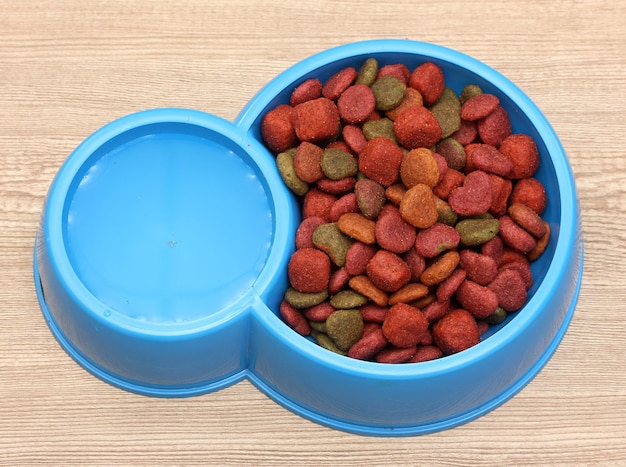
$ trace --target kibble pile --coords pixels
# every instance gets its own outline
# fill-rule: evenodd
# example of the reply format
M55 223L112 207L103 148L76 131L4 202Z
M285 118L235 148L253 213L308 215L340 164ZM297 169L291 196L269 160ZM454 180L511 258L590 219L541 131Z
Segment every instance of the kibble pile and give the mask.
M360 68L345 67L323 82L312 77L294 88L288 104L280 104L263 115L261 130L264 142L274 154L283 181L301 200L302 221L296 233L295 250L288 264L289 287L280 306L280 315L297 333L311 337L324 348L353 358L384 363L412 363L430 360L461 351L479 343L481 334L524 306L533 278L529 264L543 253L550 238L550 225L541 218L547 202L544 186L534 176L540 162L537 145L529 135L512 133L511 122L498 97L469 82L459 95L446 86L443 70L434 62L424 62L412 70L400 62L382 66L373 58L366 59Z

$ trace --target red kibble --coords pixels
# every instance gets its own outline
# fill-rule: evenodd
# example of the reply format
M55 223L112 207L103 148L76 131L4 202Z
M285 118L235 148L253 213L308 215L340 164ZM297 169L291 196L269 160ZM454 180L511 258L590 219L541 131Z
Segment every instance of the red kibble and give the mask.
M379 70L376 79L379 79L385 76L393 76L399 79L407 86L409 81L411 72L407 66L401 63L395 63L382 66Z
M352 67L347 67L342 69L330 77L324 84L322 88L322 95L329 100L335 100L339 98L343 92L350 87L358 75L358 73L356 69Z
M326 222L330 222L330 211L333 205L337 200L336 196L313 188L308 190L303 199L302 215L303 219L310 217L320 217Z
M468 121L473 121L481 119L489 115L499 104L499 99L494 95L486 93L482 93L472 97L463 103L460 112L461 119Z
M398 116L394 122L394 130L397 138L400 144L409 150L424 147L428 148L436 144L441 138L442 130L435 116L424 106L416 105L407 109Z
M513 203L522 203L534 210L537 214L541 215L545 209L547 204L547 198L545 189L542 183L535 178L526 178L524 179L518 180L512 190L510 202Z
M379 214L375 227L375 234L378 245L382 248L395 253L404 253L410 250L414 246L416 237L416 229L412 226L403 220L398 209L394 207L389 207Z
M295 107L297 105L307 101L322 97L322 84L320 80L315 78L313 78L305 81L296 87L292 93L290 97L290 105Z
M501 263L504 247L503 243L500 237L496 236L490 240L486 242L481 245L481 254L489 256L495 260L498 265Z
M525 303L527 296L527 290L524 281L519 273L512 269L502 269L488 287L494 292L497 297L499 306L508 312L513 312L519 310Z
M333 101L323 97L313 100L307 101L293 107L292 122L295 133L300 140L314 143L325 142L337 135L339 128L340 119L338 110Z
M479 144L472 152L472 164L476 169L485 171L485 172L502 176L505 176L510 173L513 168L512 162L495 148L495 147L488 144Z
M324 322L336 309L328 302L323 302L319 304L309 308L304 311L305 316L308 320L316 322Z
M403 255L403 258L407 265L408 265L411 272L411 281L419 281L422 274L426 268L426 262L423 256L422 256L412 247L408 252Z
M462 119L460 128L450 136L464 146L468 145L474 142L478 133L476 125L477 123L463 120Z
M456 188L462 186L465 179L465 175L461 172L455 169L447 168L449 169L445 171L441 180L433 189L433 193L437 196L443 200L448 200L450 193Z
M330 222L337 222L342 215L349 212L353 213L357 213L360 211L358 205L355 193L352 192L345 195L335 201L331 208L329 212L329 216Z
M478 253L468 249L460 250L460 265L466 272L468 279L482 286L488 285L496 276L498 272L498 264L492 257Z
M298 139L292 123L293 108L288 105L284 104L276 107L265 114L261 122L261 131L262 137L267 146L275 153L279 153L296 146L298 143Z
M389 307L384 306L380 306L370 302L360 307L359 309L365 322L383 323L385 317Z
M340 96L337 102L337 107L341 118L348 124L359 124L367 120L369 116L375 110L376 102L374 94L368 85L361 84L356 84L346 89Z
M507 215L506 215L499 218L500 227L498 235L500 236L504 244L523 254L530 252L536 245L536 241L533 236L517 224Z
M422 96L426 106L431 106L440 98L444 90L445 82L443 71L439 66L432 62L425 62L414 69L409 80L409 86L419 91ZM427 144L425 147L431 146Z
M449 311L451 303L449 299L445 300L440 300L438 299L429 304L422 309L422 313L430 323L434 323L443 317Z
M374 285L383 290L389 292L395 292L410 281L411 277L411 272L408 266L400 257L393 253L385 250L378 250L369 262L366 269L367 275Z
M487 174L489 175L491 190L491 205L488 212L497 218L505 214L507 209L509 197L512 190L512 184L511 180L492 174Z
M320 190L331 194L338 195L342 195L347 193L353 189L356 182L356 179L353 177L347 177L337 180L332 180L328 178L322 178L316 182L316 187Z
M364 149L367 144L367 139L363 133L362 129L357 126L351 125L345 125L342 130L342 136L344 140L352 152L358 154Z
M382 328L379 327L371 331L366 334L349 349L348 354L349 357L362 360L367 360L373 357L387 346L388 342L383 333Z
M298 178L307 183L312 183L324 177L324 175L320 164L324 151L322 148L312 143L304 141L298 145L294 159L294 169Z
M303 220L296 231L295 238L296 249L307 248L315 248L312 240L312 236L315 229L326 222L323 218L314 216L312 216Z
M310 326L308 321L303 314L303 313L291 305L287 302L283 300L279 307L279 313L284 320L293 330L302 335L306 336L310 334Z
M532 177L536 171L539 165L539 156L538 149L535 142L529 135L521 134L514 134L505 138L502 142L499 148L500 152L511 161L513 165L513 169L508 175L510 178L517 179Z
M521 203L514 203L509 206L508 211L509 216L519 225L536 238L542 238L546 233L546 227L541 217L533 210L527 206Z
M491 185L489 177L485 172L477 170L466 175L464 181L463 186L455 188L450 194L448 198L448 202L453 210L459 215L468 216L485 214L489 209L491 205Z
M438 285L436 293L437 300L442 302L450 300L456 292L458 288L465 280L467 275L464 269L456 269L448 278Z
M503 140L510 135L512 130L510 120L508 114L501 106L497 106L487 117L477 121L477 130L482 142L497 147L499 147Z
M412 358L407 361L407 363L416 363L429 361L437 359L443 356L443 352L437 346L433 345L421 345L417 347L415 352Z
M480 342L480 336L475 318L466 310L459 308L451 311L433 325L432 332L434 344L445 354L454 354L472 347Z
M377 250L375 246L366 244L359 241L356 241L351 245L346 254L345 271L351 275L360 275L365 273L367 265L371 259L375 254Z
M400 348L408 348L417 345L428 331L429 323L420 310L407 304L399 303L392 306L387 312L382 328L383 333L386 339L394 346Z
M458 288L455 295L461 306L477 318L485 318L491 315L496 309L498 305L498 299L495 292L486 287L466 279Z
M534 281L530 267L530 263L527 261L511 261L500 266L499 271L508 270L508 269L516 271L520 276L524 283L526 290L529 290L532 286Z
M400 167L403 157L403 153L400 147L392 141L384 137L375 137L368 141L367 144L359 154L359 170L367 177L387 188L396 181L399 175Z
M343 267L336 270L332 273L329 281L328 290L329 294L333 295L339 292L344 289L347 285L349 281L352 276L346 272L345 268Z
M415 244L416 251L422 256L428 258L432 258L447 250L456 249L460 242L460 235L454 227L441 223L437 223L432 226L419 232L416 237Z
M314 248L304 248L295 251L291 257L288 266L288 277L291 284L296 290L306 293L316 293L325 290L328 286L331 273L331 266L329 257L323 252Z
M414 356L414 355L418 347L415 346L401 349L397 348L388 348L383 350L376 354L375 358L376 362L380 363L395 364L399 363L403 363L407 361Z

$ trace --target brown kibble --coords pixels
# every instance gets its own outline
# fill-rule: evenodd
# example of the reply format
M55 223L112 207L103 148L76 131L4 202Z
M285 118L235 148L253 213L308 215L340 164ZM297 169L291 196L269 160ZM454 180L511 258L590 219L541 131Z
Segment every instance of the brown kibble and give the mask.
M544 236L546 232L545 224L541 217L533 210L527 206L521 203L513 203L508 208L508 215L519 225L536 238L540 238Z
M432 189L436 186L439 180L439 170L437 162L432 153L428 148L419 148L409 151L403 158L400 168L400 176L405 186L410 188L418 184L424 184L428 186Z
M388 302L389 305L393 305L397 303L408 303L414 301L423 297L427 295L429 291L428 287L422 284L418 283L408 283L390 296Z
M415 89L411 88L407 88L403 101L399 105L393 109L386 112L386 116L393 121L404 111L411 107L418 105L423 106L423 100L421 94Z
M388 187L385 191L385 195L386 199L395 205L395 206L399 206L402 198L406 192L406 187L401 183L397 183Z
M540 257L546 249L550 239L551 232L550 225L544 221L545 233L541 238L537 240L536 247L529 252L526 256L529 261L533 261Z
M383 307L388 304L388 294L379 288L365 275L360 275L352 277L347 284L355 291L373 301L377 306Z
M400 203L400 214L405 221L415 227L422 229L428 228L436 223L438 219L438 213L436 208L432 190L428 185L422 184L418 184L407 190Z
M346 213L341 216L337 222L337 225L340 231L352 238L366 244L372 244L376 242L375 229L375 222L366 218L362 215L358 213Z
M427 286L431 286L442 282L451 275L458 265L460 261L460 254L455 250L451 250L438 257L431 265L427 267L420 277L422 283Z

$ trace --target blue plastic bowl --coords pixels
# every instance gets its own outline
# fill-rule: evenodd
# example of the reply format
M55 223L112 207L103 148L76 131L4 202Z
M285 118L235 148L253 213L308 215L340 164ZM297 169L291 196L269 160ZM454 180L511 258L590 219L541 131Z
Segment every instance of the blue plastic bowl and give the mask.
M405 40L377 40L348 44L319 53L291 67L266 85L247 105L233 124L207 113L182 109L154 109L126 116L103 127L88 138L73 152L58 172L46 198L35 248L35 282L44 316L61 346L85 369L117 387L150 396L181 397L208 393L246 378L278 403L298 414L323 425L365 435L392 436L422 434L454 427L488 412L512 397L540 371L558 346L573 315L581 281L583 250L579 205L573 176L562 146L546 118L522 91L495 70L461 53L435 45ZM401 62L412 68L427 60L442 66L448 86L459 92L465 84L474 83L498 97L510 116L514 132L530 134L537 142L542 162L536 176L545 185L550 202L544 214L553 235L546 251L532 266L535 282L525 307L485 334L481 343L457 354L425 363L390 365L359 361L329 352L291 330L278 316L278 307L287 286L286 266L294 247L294 237L300 218L297 202L280 179L272 154L261 144L260 120L269 109L287 101L295 85L311 77L324 80L345 66L359 67L368 56L384 64Z

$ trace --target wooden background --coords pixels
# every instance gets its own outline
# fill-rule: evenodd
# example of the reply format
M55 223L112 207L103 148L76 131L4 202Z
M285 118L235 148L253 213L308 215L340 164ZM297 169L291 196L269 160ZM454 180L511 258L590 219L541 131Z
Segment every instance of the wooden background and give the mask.
M626 1L591 1L394 1L189 1L1 0L0 5L0 464L129 464L406 465L626 465L626 254L626 117ZM586 246L583 284L575 316L561 346L542 372L518 395L498 409L467 425L432 435L396 439L360 437L324 428L286 411L245 382L213 394L182 400L153 399L126 393L94 378L73 362L52 337L39 310L32 279L32 247L43 198L60 164L85 137L111 120L141 109L164 106L191 107L231 120L263 85L285 68L321 50L352 41L387 37L415 39L452 47L485 62L511 79L537 103L554 127L567 152L576 178L581 202Z

